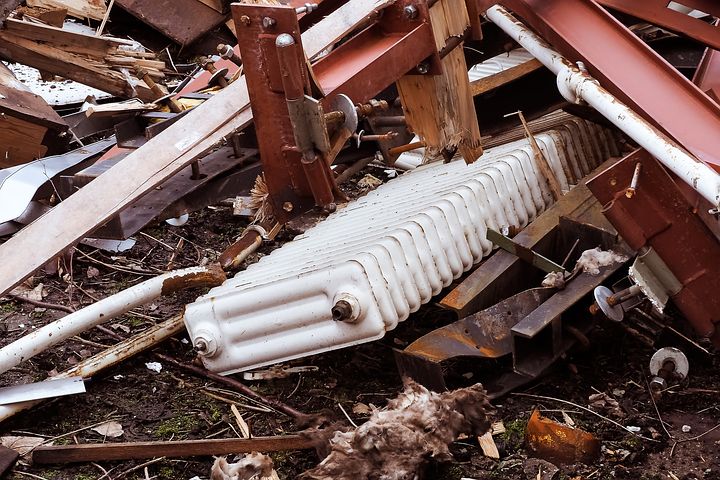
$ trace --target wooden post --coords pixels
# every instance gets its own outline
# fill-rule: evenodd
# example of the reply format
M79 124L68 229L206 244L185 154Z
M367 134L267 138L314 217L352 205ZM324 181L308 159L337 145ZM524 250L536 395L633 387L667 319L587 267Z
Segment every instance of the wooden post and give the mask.
M473 163L482 153L481 138L468 75L468 70L461 44L442 59L442 75L407 75L396 82L409 128L426 142L429 155L437 156L444 150L458 150L467 163ZM430 8L430 15L437 48L441 51L452 37L462 36L470 26L465 0L440 0Z

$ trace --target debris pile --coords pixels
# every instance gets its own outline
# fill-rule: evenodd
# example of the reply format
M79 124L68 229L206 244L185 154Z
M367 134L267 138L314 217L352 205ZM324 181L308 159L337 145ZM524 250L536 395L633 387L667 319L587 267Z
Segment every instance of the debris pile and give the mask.
M711 478L720 467L714 449L720 430L714 417L720 333L720 8L712 2L633 2L629 0L370 0L301 2L297 0L8 0L0 3L0 440L0 470L34 478L131 478L239 480L253 478L509 478ZM337 427L344 416L354 428ZM491 428L490 412L502 420Z

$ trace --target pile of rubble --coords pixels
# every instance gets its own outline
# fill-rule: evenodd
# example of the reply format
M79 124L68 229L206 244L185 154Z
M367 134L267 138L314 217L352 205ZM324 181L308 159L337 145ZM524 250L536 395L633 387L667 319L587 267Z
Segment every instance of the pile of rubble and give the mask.
M501 458L493 437L513 438L489 403L540 379L607 330L655 351L638 386L674 448L715 432L670 434L662 418L668 395L688 389L689 356L710 356L720 343L720 104L720 7L706 1L635 3L628 0L354 0L350 2L183 0L8 0L0 3L0 327L0 421L25 422L1 433L0 470L42 479L40 464L96 464L104 479L144 473L146 478L181 478L187 471L149 473L164 458L201 457L205 477L221 479L277 478L277 452L310 450L292 470L302 478L418 479L472 442L483 459ZM120 382L139 357L144 375L170 375L180 392L194 377L223 387L196 387L229 410L204 419L211 426L230 425L203 437L175 427L150 436L108 414L90 426L68 425L60 435L29 434L32 416L49 398L62 407L108 381ZM330 356L380 345L394 364L392 388L375 395L397 397L382 408L357 402L352 411L368 421L354 428L331 381L324 396L343 411L306 413L290 400ZM552 479L560 466L629 457L563 411L561 424L535 411L523 427L524 476ZM583 404L545 395L519 393L534 403L554 402L600 418L632 438L656 443L655 431L632 426L619 389L592 392ZM286 424L247 425L248 412L284 414ZM267 395L262 385L297 378L294 390ZM81 432L102 436L103 442L52 443ZM124 462L106 470L99 462Z

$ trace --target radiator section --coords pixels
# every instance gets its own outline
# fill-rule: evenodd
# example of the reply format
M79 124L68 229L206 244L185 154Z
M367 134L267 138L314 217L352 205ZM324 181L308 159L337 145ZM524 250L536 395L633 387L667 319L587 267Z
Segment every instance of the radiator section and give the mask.
M227 374L379 339L493 250L493 245L486 238L486 229L523 228L548 207L553 200L546 181L536 167L532 151L526 139L489 149L478 161L468 166L462 161L424 165L393 180L338 210L324 221L262 259L187 307L185 321L194 345L200 350L207 369ZM555 129L535 136L563 189L571 187L608 157L618 155L615 135L597 125L573 118Z

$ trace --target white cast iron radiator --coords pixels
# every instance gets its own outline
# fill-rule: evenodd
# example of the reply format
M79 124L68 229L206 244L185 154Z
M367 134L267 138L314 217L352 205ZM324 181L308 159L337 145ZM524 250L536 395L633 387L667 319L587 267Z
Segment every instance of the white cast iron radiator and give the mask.
M394 179L331 215L327 219L225 282L187 307L185 321L192 340L208 369L227 374L379 339L490 252L493 246L486 238L486 228L524 227L553 202L550 192L534 161L532 151L526 139L487 150L478 161L470 166L461 161L425 165ZM613 133L585 120L570 119L565 125L535 136L563 189L568 189L606 159L619 154Z

